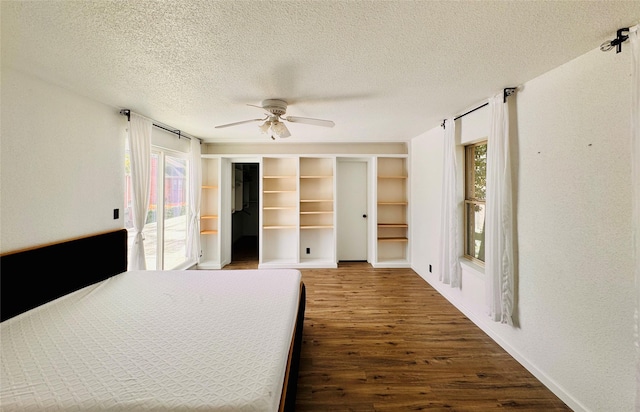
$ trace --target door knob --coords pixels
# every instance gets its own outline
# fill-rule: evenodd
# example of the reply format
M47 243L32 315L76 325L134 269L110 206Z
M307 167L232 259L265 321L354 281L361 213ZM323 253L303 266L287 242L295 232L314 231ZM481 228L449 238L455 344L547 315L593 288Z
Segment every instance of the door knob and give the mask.
M367 218L367 215L365 214L362 215L363 218Z

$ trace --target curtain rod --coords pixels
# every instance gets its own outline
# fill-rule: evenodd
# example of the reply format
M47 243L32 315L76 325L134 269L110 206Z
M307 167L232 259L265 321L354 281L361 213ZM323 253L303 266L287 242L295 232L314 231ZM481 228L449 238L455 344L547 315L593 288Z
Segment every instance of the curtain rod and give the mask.
M503 103L507 103L506 102L507 97L513 94L514 94L517 89L517 87L510 87L508 88L504 88L503 91ZM453 119L454 121L460 119L460 118L480 109L488 105L490 103L486 102L485 103L470 110L460 115L459 115ZM445 128L446 120L447 119L444 119L441 125L441 127Z
M164 126L155 122L156 121L152 121L152 125L156 127L177 135L179 139L181 138L185 138L191 141L191 137L184 134L178 129L171 129ZM122 109L119 114L127 116L127 120L130 121L130 117L131 111L128 109ZM201 142L202 143L201 139L195 138Z
M462 114L458 116L453 119L454 121L469 114L478 110L488 105L489 103L487 102L483 104Z

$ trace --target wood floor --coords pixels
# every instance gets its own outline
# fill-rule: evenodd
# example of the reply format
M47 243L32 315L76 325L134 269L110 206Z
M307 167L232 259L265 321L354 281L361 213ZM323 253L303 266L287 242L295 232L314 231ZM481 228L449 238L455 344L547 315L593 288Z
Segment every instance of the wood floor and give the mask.
M298 384L296 411L400 411L423 410L472 411L570 411L568 407L484 333L410 269L374 269L367 263L341 263L337 269L301 270L307 293L306 309ZM257 268L257 261L250 255L237 254L234 262L224 269Z

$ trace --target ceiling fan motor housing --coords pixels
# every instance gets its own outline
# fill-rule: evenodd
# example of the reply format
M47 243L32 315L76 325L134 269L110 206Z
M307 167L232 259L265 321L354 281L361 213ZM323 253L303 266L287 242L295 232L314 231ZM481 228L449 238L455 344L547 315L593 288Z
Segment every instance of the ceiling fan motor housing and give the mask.
M262 108L272 114L278 116L283 116L286 112L287 106L287 102L277 99L266 99L261 102Z

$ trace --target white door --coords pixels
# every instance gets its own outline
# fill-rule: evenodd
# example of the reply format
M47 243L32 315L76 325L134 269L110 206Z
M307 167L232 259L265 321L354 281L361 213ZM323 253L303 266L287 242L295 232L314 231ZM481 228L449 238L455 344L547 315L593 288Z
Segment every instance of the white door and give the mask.
M337 251L338 261L367 261L367 165L366 161L346 160L338 159L337 164Z

